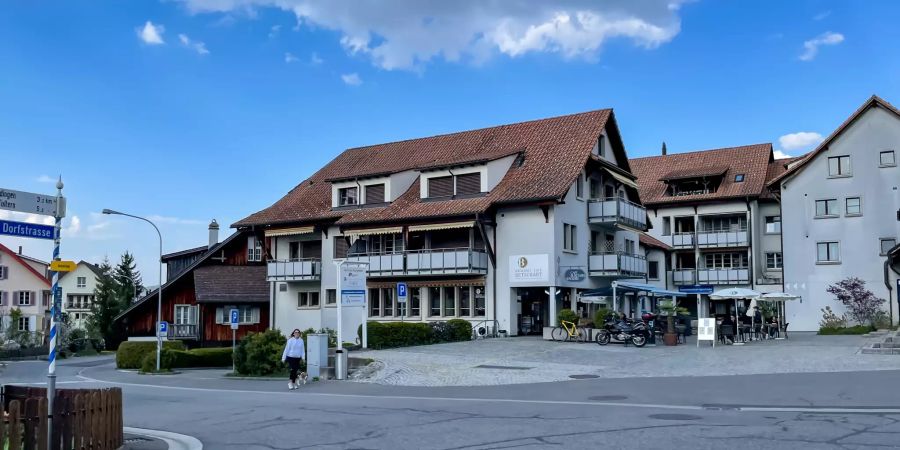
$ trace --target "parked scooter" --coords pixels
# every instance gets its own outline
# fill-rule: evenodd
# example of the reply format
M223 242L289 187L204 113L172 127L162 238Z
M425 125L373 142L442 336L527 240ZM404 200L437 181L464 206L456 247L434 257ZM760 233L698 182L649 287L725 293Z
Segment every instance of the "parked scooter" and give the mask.
M613 340L624 343L626 346L629 341L636 347L641 347L645 346L649 338L649 333L647 325L643 321L631 322L613 317L608 317L604 326L597 334L595 339L598 345L606 345Z

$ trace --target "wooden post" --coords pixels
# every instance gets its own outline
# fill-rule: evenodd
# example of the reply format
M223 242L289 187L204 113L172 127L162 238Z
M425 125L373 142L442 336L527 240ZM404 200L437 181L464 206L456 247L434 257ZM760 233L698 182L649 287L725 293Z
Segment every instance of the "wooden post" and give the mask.
M63 406L64 415L59 423L62 429L61 432L62 441L61 450L72 450L73 434L73 428L75 425L75 419L73 401L74 391L65 391L65 394L62 398L61 402Z
M46 440L48 435L48 401L46 397L38 397L38 411L37 450L48 450L48 444Z
M83 440L83 431L85 422L84 399L84 394L78 393L74 396L73 411L73 447L77 450L82 450L84 447L82 440Z
M24 450L35 450L36 438L38 409L37 398L27 398L24 403L25 406L24 411Z
M12 400L9 405L9 415L8 420L9 426L8 449L21 449L21 435L19 431L19 427L21 423L20 408L20 402L17 400Z

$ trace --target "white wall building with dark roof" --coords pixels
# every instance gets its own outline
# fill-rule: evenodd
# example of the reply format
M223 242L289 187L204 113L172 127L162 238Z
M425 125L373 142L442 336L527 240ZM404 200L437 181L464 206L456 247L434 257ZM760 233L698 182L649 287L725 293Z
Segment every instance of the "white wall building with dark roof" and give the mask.
M68 315L73 328L86 329L88 320L95 297L95 292L99 270L95 265L80 260L74 271L62 273L59 280L59 285L62 292L62 312Z

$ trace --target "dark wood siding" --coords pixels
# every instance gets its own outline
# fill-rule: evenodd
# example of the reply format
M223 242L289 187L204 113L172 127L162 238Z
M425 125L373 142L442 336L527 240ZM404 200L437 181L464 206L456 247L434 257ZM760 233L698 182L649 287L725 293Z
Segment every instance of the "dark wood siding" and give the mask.
M444 197L453 195L453 176L446 176L442 177L428 178L428 197Z
M464 174L456 176L456 195L466 195L477 194L481 192L481 173L471 173L469 174Z
M385 203L385 184L377 184L365 186L365 204L370 204Z
M230 345L232 337L232 332L229 324L216 324L216 309L224 305L216 304L201 304L200 319L202 333L203 337L201 346L211 346L227 344ZM258 303L251 306L260 308L259 317L259 322L251 325L240 325L236 333L237 341L251 332L260 332L266 330L269 324L269 317L268 304L260 304ZM241 306L239 305L226 305L229 306Z

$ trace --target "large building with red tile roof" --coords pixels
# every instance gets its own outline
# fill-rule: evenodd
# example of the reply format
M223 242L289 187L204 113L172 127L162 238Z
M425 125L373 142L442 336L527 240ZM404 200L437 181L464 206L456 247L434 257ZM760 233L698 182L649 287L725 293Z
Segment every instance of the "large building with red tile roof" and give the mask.
M271 284L272 326L286 332L296 328L337 328L335 303L339 302L337 262L366 264L367 319L382 321L434 321L458 318L469 320L475 328L516 334L539 333L556 322L557 311L568 307L588 317L593 306L577 302L582 291L609 286L614 279L645 279L648 265L639 250L639 233L647 228L647 218L612 109L588 112L347 150L270 206L232 224L249 236L249 250L261 253L267 262L267 278ZM362 314L344 314L343 330L357 330ZM403 282L410 288L406 303L397 298L397 284ZM342 339L353 341L349 332Z

